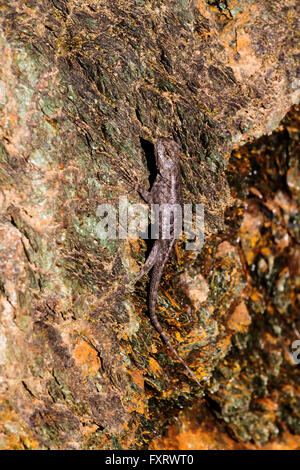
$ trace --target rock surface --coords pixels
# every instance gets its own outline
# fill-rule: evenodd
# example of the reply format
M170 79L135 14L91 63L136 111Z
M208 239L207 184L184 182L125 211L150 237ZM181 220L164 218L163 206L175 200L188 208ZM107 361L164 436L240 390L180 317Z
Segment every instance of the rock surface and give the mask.
M295 367L291 361L290 342L295 338L297 297L295 286L299 279L299 161L295 150L298 140L293 117L266 143L241 150L228 159L232 149L251 139L273 131L299 95L296 1L253 1L123 0L118 2L89 0L9 1L1 6L0 155L0 448L15 449L141 448L167 445L153 440L182 408L199 407L199 418L217 408L213 419L239 442L268 443L298 433L299 402ZM205 204L206 244L199 256L177 247L176 258L168 265L161 289L158 312L163 326L204 385L199 391L165 348L147 317L145 280L132 292L119 286L125 276L133 276L144 259L146 245L140 240L100 240L97 236L97 206L102 203L119 204L119 196L126 196L133 202L140 201L120 176L119 168L128 168L134 177L147 185L149 146L159 136L171 136L181 143L185 201ZM216 447L225 446L218 437Z

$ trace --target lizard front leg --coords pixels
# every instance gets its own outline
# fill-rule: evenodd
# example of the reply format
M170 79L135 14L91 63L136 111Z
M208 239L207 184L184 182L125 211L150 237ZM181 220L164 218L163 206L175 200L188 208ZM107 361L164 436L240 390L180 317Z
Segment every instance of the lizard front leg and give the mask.
M146 190L143 186L138 183L136 183L135 186L136 191L139 193L142 198L146 203L151 204L153 203L153 199L152 196L151 191Z
M135 181L128 171L123 168L118 170L131 187L133 189L139 193L142 198L146 203L150 204L153 202L152 198L151 191L147 190L139 183Z

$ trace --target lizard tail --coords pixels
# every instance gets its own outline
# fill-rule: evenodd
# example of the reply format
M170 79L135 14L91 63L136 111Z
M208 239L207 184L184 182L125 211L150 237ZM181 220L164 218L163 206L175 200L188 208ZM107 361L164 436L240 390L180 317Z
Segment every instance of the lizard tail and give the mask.
M149 300L149 312L151 320L154 326L169 349L171 351L178 361L180 361L188 373L191 378L201 387L201 385L195 374L181 357L173 346L169 337L163 330L157 317L156 312L156 294L159 286L160 278L162 274L164 268L164 264L158 267L158 271L154 277L153 281L150 285Z

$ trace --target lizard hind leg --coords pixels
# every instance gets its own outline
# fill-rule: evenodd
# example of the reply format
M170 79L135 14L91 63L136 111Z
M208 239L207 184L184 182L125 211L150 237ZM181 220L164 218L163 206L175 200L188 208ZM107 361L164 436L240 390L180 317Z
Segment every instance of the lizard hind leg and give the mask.
M155 263L156 263L159 252L159 243L155 242L144 264L135 280L136 283L139 280L151 270Z

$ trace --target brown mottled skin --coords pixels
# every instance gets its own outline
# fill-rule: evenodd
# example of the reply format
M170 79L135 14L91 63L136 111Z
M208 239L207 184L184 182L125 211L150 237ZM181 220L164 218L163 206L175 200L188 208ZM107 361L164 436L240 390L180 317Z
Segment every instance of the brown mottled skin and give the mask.
M155 156L156 160L157 174L154 182L150 191L145 190L138 184L133 185L147 203L160 205L165 204L178 204L182 206L181 173L179 162L179 157L180 149L177 143L171 139L161 138L157 141ZM150 253L136 280L138 280L152 269L151 276L149 298L149 313L153 324L168 347L174 355L183 365L189 374L197 383L200 387L200 384L196 376L186 363L180 356L172 344L167 334L163 331L156 314L156 306L159 286L165 265L175 242L174 227L174 217L170 221L170 239L162 239L164 219L160 214L159 238L154 243Z

